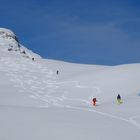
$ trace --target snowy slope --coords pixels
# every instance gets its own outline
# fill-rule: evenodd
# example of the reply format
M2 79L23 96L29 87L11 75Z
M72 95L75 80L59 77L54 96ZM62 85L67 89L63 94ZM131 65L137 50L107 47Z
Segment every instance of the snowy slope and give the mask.
M38 55L29 50L20 43L15 35L11 30L0 28L0 96L0 139L5 140L44 140L49 139L53 140L57 139L64 140L73 140L82 139L82 140L94 138L98 140L115 140L119 139L124 140L129 140L131 139L140 140L140 111L139 107L140 103L140 98L138 94L140 91L140 64L131 64L115 66L84 65L51 60L43 59ZM116 102L116 95L120 93L123 99L123 104L119 105ZM96 97L98 101L98 106L93 108L91 101L93 97ZM59 70L59 75L55 74L57 70Z

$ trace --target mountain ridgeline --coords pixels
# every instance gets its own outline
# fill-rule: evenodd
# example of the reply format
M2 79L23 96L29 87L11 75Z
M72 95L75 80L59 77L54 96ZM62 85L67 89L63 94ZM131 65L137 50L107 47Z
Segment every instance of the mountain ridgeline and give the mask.
M10 52L17 52L17 53L22 55L22 56L27 58L30 59L34 60L36 57L39 58L40 58L40 56L36 54L32 53L33 52L29 50L20 43L18 38L13 31L9 30L10 29L0 28L0 52L1 50L6 51L6 50Z

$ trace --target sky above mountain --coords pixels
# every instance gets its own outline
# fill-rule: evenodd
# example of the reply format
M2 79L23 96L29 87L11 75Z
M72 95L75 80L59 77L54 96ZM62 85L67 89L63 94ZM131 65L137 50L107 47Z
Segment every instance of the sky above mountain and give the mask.
M137 0L70 0L26 0L22 1L16 0L11 1L7 0L1 0L0 3L0 27L8 28L14 31L19 38L20 42L30 49L39 54L44 58L55 59L78 63L87 63L94 64L113 65L127 63L140 63L140 55L139 57L140 47L140 2Z

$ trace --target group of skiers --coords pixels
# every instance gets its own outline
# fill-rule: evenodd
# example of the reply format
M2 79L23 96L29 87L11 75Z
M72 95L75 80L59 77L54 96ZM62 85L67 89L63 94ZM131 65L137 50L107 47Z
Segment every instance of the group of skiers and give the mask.
M120 104L122 103L121 97L119 93L117 96L117 103ZM97 99L95 98L93 98L92 101L93 106L96 106Z
M121 97L119 93L117 96L117 103L120 104L122 103ZM93 98L92 101L92 105L95 106L96 106L97 99L95 98ZM59 71L57 69L56 74L57 75L59 75Z

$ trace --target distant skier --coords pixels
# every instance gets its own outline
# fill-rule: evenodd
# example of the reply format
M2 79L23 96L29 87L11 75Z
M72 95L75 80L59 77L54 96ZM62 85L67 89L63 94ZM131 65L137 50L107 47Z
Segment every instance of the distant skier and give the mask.
M121 104L122 102L120 94L117 95L117 100L118 104Z
M56 72L57 76L59 73L58 69Z
M93 106L96 106L97 99L95 98L92 99Z

